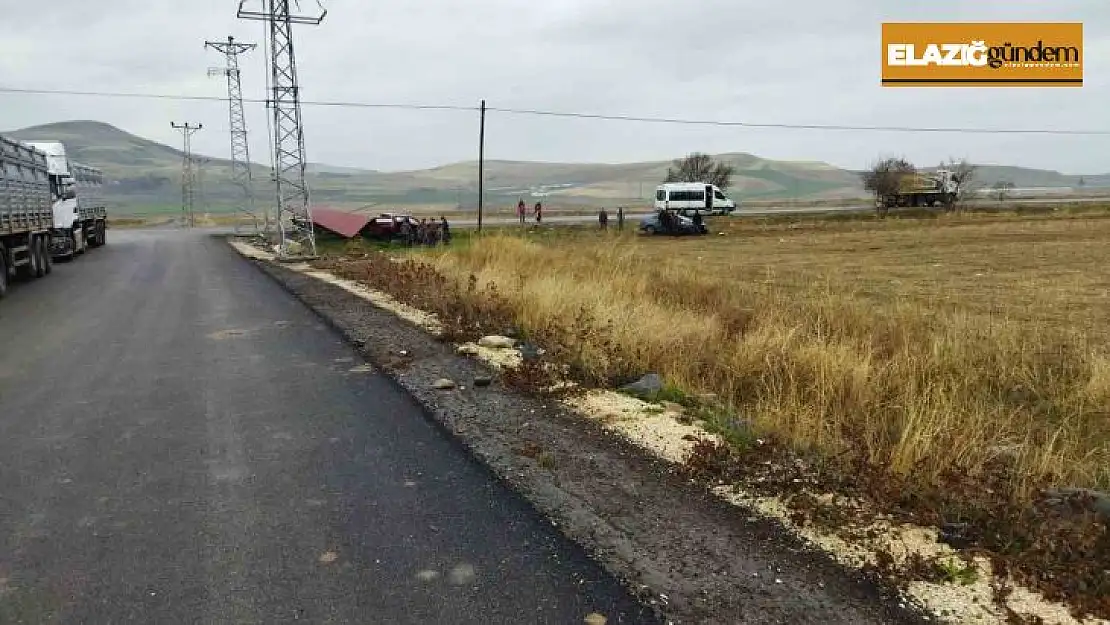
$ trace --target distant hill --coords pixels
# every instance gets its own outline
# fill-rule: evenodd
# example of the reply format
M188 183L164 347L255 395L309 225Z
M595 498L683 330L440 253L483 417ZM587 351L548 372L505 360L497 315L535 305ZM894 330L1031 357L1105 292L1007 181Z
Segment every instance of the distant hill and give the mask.
M2 133L20 140L58 140L65 143L74 159L103 169L110 181L107 193L112 204L124 212L176 211L180 204L181 150L136 136L108 124L92 121L67 121ZM664 176L670 161L611 164L486 161L486 203L492 207L514 206L519 196L530 203L541 198L548 206L633 204L650 201L655 187ZM392 206L426 206L444 209L473 208L476 196L477 162L462 162L424 170L384 172L309 163L308 178L315 203L376 210ZM742 199L831 199L865 197L858 173L819 162L773 161L742 152L715 156L737 168L731 194ZM1080 177L1051 171L984 164L978 171L978 183L988 186L1005 179L1020 187L1069 187L1077 185ZM235 202L236 190L230 183L228 160L211 158L202 167L202 203L214 212L225 210ZM257 197L269 199L268 166L254 164ZM1083 177L1087 187L1110 187L1110 174Z
M976 179L979 185L990 186L999 181L1006 181L1013 182L1016 187L1025 188L1054 187L1078 187L1082 179L1082 185L1093 188L1110 187L1110 174L1085 175L1087 176L1064 174L1057 171L998 165L979 165L976 172Z

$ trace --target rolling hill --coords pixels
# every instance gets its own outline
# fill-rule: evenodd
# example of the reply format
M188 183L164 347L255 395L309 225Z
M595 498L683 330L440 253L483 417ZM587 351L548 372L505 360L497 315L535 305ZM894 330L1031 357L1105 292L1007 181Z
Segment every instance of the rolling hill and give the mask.
M20 140L63 140L75 160L104 169L109 181L107 197L122 213L142 213L178 210L180 199L181 150L136 136L110 125L93 121L67 121L2 133ZM613 164L520 162L495 160L486 162L487 206L513 206L519 197L542 200L550 207L631 204L646 201L666 172L668 161ZM462 162L424 170L388 172L315 164L308 165L308 176L315 203L348 208L400 206L424 206L442 209L473 208L476 196L477 162ZM744 200L825 199L864 197L858 173L819 162L774 161L743 153L728 153L714 157L737 167L731 194ZM1077 185L1080 177L1052 171L985 165L978 170L979 184L990 185L999 180L1009 180L1019 187L1068 187ZM228 160L200 157L203 161L201 209L219 212L233 205L237 190L230 184ZM1110 174L1083 177L1087 187L1110 187ZM269 180L269 168L258 163L253 166L256 182ZM257 197L268 197L268 184L258 182Z

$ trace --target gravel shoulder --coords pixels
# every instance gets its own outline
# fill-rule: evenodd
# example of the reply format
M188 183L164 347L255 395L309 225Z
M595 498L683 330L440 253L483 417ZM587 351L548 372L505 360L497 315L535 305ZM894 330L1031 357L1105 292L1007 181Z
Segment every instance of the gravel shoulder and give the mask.
M681 475L673 465L648 456L643 450L553 402L522 395L499 384L496 373L480 361L458 355L453 346L344 289L281 266L258 260L245 260L254 263L355 345L369 362L414 396L431 418L516 490L670 623L920 623L928 619L898 603L897 593L837 564L827 554L809 549L780 525L754 512L744 513ZM456 388L445 390L432 388L441 377L456 381ZM474 387L477 377L493 377L490 387Z

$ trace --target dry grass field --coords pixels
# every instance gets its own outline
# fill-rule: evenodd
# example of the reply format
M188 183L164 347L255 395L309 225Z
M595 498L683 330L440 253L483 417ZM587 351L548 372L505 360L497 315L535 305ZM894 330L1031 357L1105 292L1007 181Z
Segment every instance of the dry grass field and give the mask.
M928 483L953 470L973 476L1002 461L1015 469L1010 495L1023 499L1035 484L1110 487L1110 218L1104 214L1065 216L960 215L947 218L763 224L740 221L717 227L724 234L698 239L644 239L591 232L552 237L493 236L428 258L443 275L463 282L474 274L479 285L494 284L524 330L567 345L585 376L601 382L636 372L657 371L686 393L716 393L763 433L774 434L798 448L828 455L851 455L913 481Z

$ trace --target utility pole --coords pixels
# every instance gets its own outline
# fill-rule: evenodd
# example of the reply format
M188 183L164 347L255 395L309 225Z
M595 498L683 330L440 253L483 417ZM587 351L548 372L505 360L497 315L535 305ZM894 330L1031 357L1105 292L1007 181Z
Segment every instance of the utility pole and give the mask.
M484 194L484 145L485 129L486 107L486 101L482 99L480 109L480 125L479 148L478 183L478 209L477 230L481 233L483 218Z
M260 233L258 218L255 207L247 127L242 97L239 62L239 55L256 48L257 44L237 43L233 37L229 36L226 42L205 41L205 48L212 48L224 54L226 59L225 68L209 68L208 76L223 75L227 77L231 144L231 173L232 183L239 189L240 195L237 206L237 211L241 216L245 215L253 224L255 236ZM261 233L268 238L270 234L269 211L263 210L264 223ZM238 218L234 229L238 232L240 226Z
M293 0L261 0L262 10L249 10L245 8L249 0L240 0L237 16L241 19L263 21L268 24L268 34L270 77L270 99L268 103L273 112L273 168L276 195L277 223L280 236L279 255L285 257L293 255L316 255L315 234L312 220L309 190L305 178L306 164L300 95L297 77L292 28L294 24L319 25L327 15L326 9L316 16L294 15L290 9Z
M183 124L171 123L171 127L182 132L183 138L183 149L184 153L182 171L182 214L183 222L186 226L191 228L195 226L195 218L194 211L196 176L193 165L191 146L191 136L203 128L203 124L193 125L187 122Z

